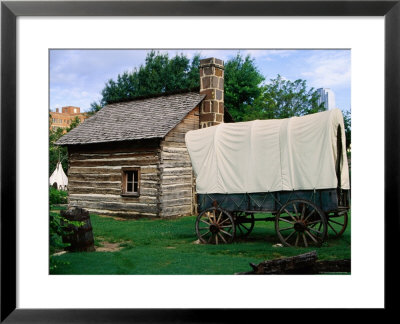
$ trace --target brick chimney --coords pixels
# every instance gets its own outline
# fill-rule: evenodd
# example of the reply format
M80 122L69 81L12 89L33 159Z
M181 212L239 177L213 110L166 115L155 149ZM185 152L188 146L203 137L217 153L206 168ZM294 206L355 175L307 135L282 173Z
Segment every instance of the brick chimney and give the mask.
M214 58L210 58L206 59L200 60L200 94L206 94L206 98L202 101L200 109L200 128L203 128L220 124L224 122L224 63L222 60Z

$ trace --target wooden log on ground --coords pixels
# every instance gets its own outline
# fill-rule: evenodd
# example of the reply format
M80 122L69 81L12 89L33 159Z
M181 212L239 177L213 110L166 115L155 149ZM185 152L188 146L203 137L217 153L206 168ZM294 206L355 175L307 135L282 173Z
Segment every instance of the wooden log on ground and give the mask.
M237 274L314 274L336 272L351 272L351 262L349 259L341 260L328 260L318 261L316 251L312 251L310 252L295 256L278 259L263 261L257 265L249 263L253 270L248 272L236 273Z
M318 273L322 273L341 272L351 272L351 260L349 259L345 259L341 260L325 260L317 261L315 265Z
M316 251L312 251L307 253L301 254L296 256L279 259L264 261L257 265L250 264L253 269L251 273L256 274L288 274L309 273L314 270L314 266L317 259L317 255Z

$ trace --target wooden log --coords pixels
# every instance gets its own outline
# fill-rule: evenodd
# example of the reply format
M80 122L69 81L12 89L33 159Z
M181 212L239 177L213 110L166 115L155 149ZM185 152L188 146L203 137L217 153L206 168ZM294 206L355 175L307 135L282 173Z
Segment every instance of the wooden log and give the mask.
M321 260L316 262L315 266L318 273L323 273L340 272L344 272L348 273L351 272L351 260L349 259L345 259L341 260Z
M68 152L71 153L106 153L115 153L132 152L143 151L156 150L159 146L160 140L156 139L150 139L148 140L142 140L119 142L114 142L93 144L73 145L68 145Z
M84 160L70 160L70 167L97 167L120 166L124 165L131 166L139 166L156 165L158 162L158 158L152 156L147 158L138 159L134 158L130 158L115 160L110 159Z
M73 160L90 160L95 159L93 160L102 159L109 159L130 158L141 158L149 156L156 156L156 153L154 149L150 151L126 152L104 153L71 153L70 155L70 159Z
M87 210L93 213L101 216L120 217L128 219L135 219L148 218L150 219L159 218L159 217L158 213L149 213L143 212L127 211L129 212L123 211L119 211L100 209L87 208Z
M309 273L313 273L315 263L317 259L317 254L315 250L310 252L306 253L295 256L278 259L263 261L257 265L253 264L249 264L254 270L245 274L292 274Z
M318 261L316 251L313 251L295 256L278 259L263 261L257 265L249 263L253 270L248 272L236 273L237 274L313 274L335 272L345 272L347 273L351 271L351 262L349 259L341 260L328 260Z

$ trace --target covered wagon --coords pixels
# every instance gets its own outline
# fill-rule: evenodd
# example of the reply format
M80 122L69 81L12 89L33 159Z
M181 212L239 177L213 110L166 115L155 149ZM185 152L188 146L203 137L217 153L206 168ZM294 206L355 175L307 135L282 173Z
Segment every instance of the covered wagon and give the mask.
M350 182L346 151L343 117L339 108L305 116L276 120L260 120L215 126L187 132L185 139L196 178L197 201L199 214L196 221L196 232L200 242L217 244L232 242L236 236L250 234L256 220L274 221L277 235L282 243L287 246L298 246L319 245L326 239L329 227L337 237L342 234L346 228L350 203ZM254 217L255 213L263 213L263 218Z

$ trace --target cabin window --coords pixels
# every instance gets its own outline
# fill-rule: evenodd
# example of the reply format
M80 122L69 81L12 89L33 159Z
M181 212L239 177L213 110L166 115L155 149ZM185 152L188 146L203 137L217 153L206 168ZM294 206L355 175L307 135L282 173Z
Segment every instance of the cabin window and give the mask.
M139 196L140 190L140 169L138 168L122 168L122 190L121 194L125 196Z

